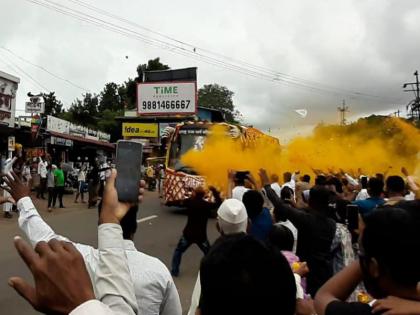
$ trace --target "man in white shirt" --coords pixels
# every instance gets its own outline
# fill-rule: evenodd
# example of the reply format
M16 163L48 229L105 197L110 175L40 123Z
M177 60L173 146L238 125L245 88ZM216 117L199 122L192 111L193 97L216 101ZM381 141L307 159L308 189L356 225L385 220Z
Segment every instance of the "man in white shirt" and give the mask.
M172 278L168 270L164 264L156 258L147 255L141 252L137 251L132 240L137 227L137 207L132 207L121 221L121 225L123 232L125 253L127 257L131 275L135 290L137 301L140 308L140 313L150 315L181 315L182 311L178 293ZM55 233L52 229L41 217L29 197L18 201L17 206L19 213L19 217L18 222L20 227L34 247L41 241L49 242L52 238L72 242L66 238ZM77 243L73 243L83 257L91 277L93 279L99 263L100 251L91 246Z
M371 196L369 196L367 187L368 181L368 177L364 176L361 176L360 179L361 189L357 195L355 200L365 200L369 198Z
M239 186L235 186L235 187L232 191L232 198L233 198L239 201L242 201L243 196L249 189L241 185Z
M271 174L271 183L272 181L271 187L276 193L278 196L279 197L280 197L281 191L281 186L279 184L279 178L277 174L273 174L272 176Z
M95 300L94 291L87 272L85 263L73 244L55 239L51 239L48 243L41 241L36 246L37 254L23 241L18 236L15 240L16 248L34 276L35 282L35 289L22 279L17 277L9 279L9 284L37 310L46 313L53 313L79 315L106 314L138 314L138 308L123 243L122 230L119 224L126 214L130 206L126 203L119 203L115 185L116 172L114 172L108 183L99 220L98 235L99 258L97 268L91 272L91 279L95 284L96 296L99 301ZM30 202L29 189L24 187L16 175L11 176L4 178L8 186L8 190L18 202L24 204ZM140 196L139 201L143 198L139 189Z
M296 175L297 175L300 173L298 172L293 173L293 174L289 172L285 172L283 175L284 184L282 185L282 189L283 187L287 187L291 188L295 193L296 181Z
M13 170L13 165L17 158L18 157L13 157L15 158L9 158L5 160L1 173L8 174ZM8 202L3 204L4 217L9 219L13 217L11 213L13 205ZM5 189L3 192L2 190L4 200L7 200L12 197L10 195Z
M40 183L38 187L37 194L37 198L45 199L44 195L45 189L46 191L47 175L47 164L48 164L45 160L44 162L40 156L39 159L38 166L38 170L37 172L40 177Z
M242 202L243 195L249 190L249 189L245 187L245 180L247 175L243 174L240 172L237 173L233 175L234 177L233 179L235 187L232 190L232 198L235 199L236 199Z

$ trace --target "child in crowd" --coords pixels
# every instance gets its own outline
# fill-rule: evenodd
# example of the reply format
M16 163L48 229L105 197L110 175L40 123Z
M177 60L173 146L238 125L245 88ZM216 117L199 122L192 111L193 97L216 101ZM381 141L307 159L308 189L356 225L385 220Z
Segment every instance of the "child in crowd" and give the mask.
M294 238L292 233L289 228L283 225L274 225L269 234L268 240L269 244L273 249L281 251L283 255L287 260L294 274L297 289L296 296L297 299L304 299L306 296L305 290L306 288L306 282L304 278L309 271L309 269L306 262L301 262L298 256L293 253Z

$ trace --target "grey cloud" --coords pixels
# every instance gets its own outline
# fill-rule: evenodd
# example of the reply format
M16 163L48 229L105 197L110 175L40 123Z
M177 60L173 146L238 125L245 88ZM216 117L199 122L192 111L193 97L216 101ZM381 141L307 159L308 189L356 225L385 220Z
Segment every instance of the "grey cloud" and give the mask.
M228 2L220 0L211 1L211 5L191 0L179 2L158 0L152 2L114 1L85 1L166 34L228 56L306 79L356 91L371 93L382 98L351 97L343 94L314 93L303 88L261 80L192 60L98 28L34 5L22 0L3 0L0 15L2 26L0 34L0 45L5 45L32 62L42 65L54 72L98 93L105 83L110 81L121 82L135 75L135 66L157 56L172 67L198 66L199 85L216 82L225 85L235 92L234 100L240 110L245 114L246 122L262 128L284 128L314 124L320 121L335 122L338 116L336 109L344 97L351 108L351 114L370 113L396 108L397 104L405 104L412 97L401 92L401 83L412 79L411 74L420 65L418 59L420 48L420 29L414 22L420 20L420 4L417 0L328 1L266 1L262 2L233 0ZM50 89L68 104L84 92L51 77L27 64L18 64ZM26 91L35 87L27 78L22 77L18 103L24 104ZM298 108L308 109L308 117L303 119L293 112ZM59 1L63 4L70 5L69 1Z

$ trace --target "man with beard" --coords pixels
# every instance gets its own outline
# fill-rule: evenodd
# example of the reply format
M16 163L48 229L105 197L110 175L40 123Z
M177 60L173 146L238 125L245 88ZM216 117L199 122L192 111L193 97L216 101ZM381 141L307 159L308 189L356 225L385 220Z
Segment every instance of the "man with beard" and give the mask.
M420 278L420 253L417 249L420 247L419 222L414 216L405 210L390 207L385 209L380 209L365 217L364 226L361 230L359 259L329 280L317 293L315 301L315 306L318 314L323 315L372 314L392 310L389 314L418 314L420 309L420 293L418 289L418 285ZM369 294L374 299L369 303L347 303L346 300L362 279ZM404 252L404 256L396 254Z

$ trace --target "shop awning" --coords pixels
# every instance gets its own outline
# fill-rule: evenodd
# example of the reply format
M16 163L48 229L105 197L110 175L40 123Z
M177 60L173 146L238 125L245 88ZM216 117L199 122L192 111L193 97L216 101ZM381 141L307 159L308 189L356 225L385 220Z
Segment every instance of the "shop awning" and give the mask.
M115 149L115 144L110 143L92 139L85 138L77 136L65 134L60 133L52 131L49 131L50 135L79 142L96 145L97 146L99 146L110 149Z

